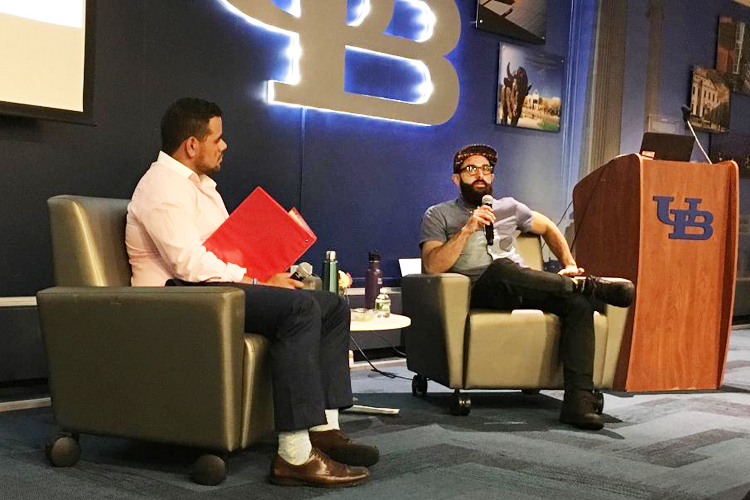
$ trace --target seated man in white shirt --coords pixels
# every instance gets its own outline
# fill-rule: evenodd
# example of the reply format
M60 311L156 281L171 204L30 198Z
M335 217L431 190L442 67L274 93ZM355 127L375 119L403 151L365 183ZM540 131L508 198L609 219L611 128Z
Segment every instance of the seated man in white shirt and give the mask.
M166 112L161 121L162 151L138 183L128 207L126 245L133 274L132 286L187 285L191 284L237 286L246 292L246 329L269 338L273 383L275 426L279 434L279 449L271 467L270 479L275 485L350 486L369 480L369 466L377 462L379 455L377 448L355 443L339 429L338 410L352 405L352 398L348 356L350 312L344 301L331 292L299 290L303 285L285 273L276 274L266 282L257 284L243 267L220 260L202 244L229 216L211 175L219 171L227 145L223 138L222 112L217 105L200 99L184 98L176 101Z

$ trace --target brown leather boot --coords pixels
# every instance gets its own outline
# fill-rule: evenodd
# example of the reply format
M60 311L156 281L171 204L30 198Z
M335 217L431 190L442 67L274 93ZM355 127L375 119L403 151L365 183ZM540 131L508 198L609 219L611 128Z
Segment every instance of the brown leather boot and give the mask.
M601 430L604 426L604 421L601 415L597 412L599 405L597 398L591 391L575 389L567 389L564 394L563 404L559 420L563 423L570 424L582 429L593 430Z
M369 470L364 467L350 467L333 460L319 450L313 447L308 461L301 465L294 465L287 462L277 454L271 465L270 480L273 484L288 486L307 486L333 488L348 487L359 485L369 480L370 476Z
M312 446L319 449L333 459L337 461L349 465L370 467L379 461L379 451L376 447L357 443L347 436L341 430L335 429L324 431L310 431L309 434Z

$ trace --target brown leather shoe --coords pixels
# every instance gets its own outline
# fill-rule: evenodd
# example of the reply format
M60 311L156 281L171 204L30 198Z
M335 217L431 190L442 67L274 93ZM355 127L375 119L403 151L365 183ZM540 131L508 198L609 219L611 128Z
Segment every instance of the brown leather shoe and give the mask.
M560 417L560 421L582 429L593 430L601 430L604 426L604 419L597 411L599 403L595 395L591 391L585 390L569 389L565 391Z
M274 484L288 486L308 486L334 488L355 486L366 482L370 477L369 470L364 467L350 467L333 460L319 450L313 447L311 452L310 459L304 464L297 466L289 463L277 454L273 461L271 466L270 481Z
M310 431L309 434L312 446L320 450L336 461L349 465L369 467L378 462L379 458L379 450L373 446L358 444L348 437L341 430L335 429L326 431Z

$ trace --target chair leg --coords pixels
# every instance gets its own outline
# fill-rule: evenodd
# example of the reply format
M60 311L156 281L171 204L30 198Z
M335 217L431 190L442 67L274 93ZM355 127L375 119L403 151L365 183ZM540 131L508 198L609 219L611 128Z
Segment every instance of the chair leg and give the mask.
M412 382L412 392L413 396L420 397L424 397L427 395L428 379L421 375L418 374L413 377Z
M227 471L227 464L228 454L224 453L215 454L211 453L207 453L200 456L192 466L191 471L191 479L196 483L209 486L215 486L222 483L226 479Z
M593 393L597 399L598 406L597 407L597 414L601 414L603 413L604 405L604 397L602 392L598 390L594 390Z
M465 416L470 413L471 405L471 401L469 396L463 393L461 393L459 389L456 389L451 397L450 406L450 411L452 415L457 416Z
M81 454L81 449L79 441L79 435L73 433L61 432L49 438L45 446L45 455L52 465L58 467L70 467L74 465L79 461Z

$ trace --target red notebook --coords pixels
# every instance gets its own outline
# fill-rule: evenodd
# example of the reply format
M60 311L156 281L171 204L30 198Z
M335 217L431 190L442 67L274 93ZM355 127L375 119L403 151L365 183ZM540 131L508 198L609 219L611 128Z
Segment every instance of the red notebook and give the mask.
M265 191L258 186L205 242L204 246L222 260L246 268L248 275L261 281L266 281L275 274L286 271L316 241L317 237L294 207L288 212Z

